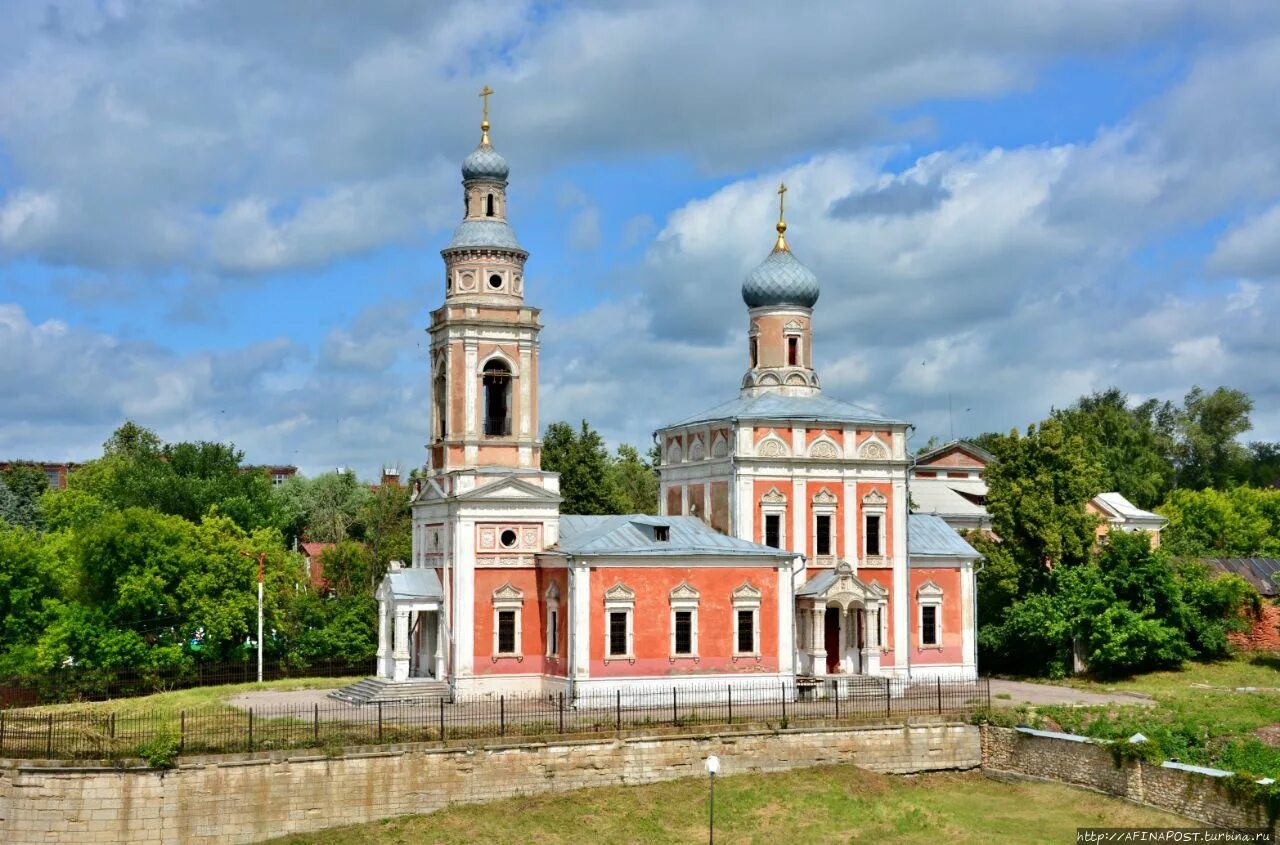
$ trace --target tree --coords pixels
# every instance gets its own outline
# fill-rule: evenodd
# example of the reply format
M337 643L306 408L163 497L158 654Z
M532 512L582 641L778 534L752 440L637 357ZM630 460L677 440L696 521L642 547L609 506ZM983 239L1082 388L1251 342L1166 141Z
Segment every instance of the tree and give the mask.
M558 422L549 425L543 438L541 469L559 473L563 513L591 515L625 513L630 503L619 488L603 439L584 419L578 432L566 423Z
M1280 489L1261 490L1247 487L1237 487L1227 490L1176 490L1158 511L1170 520L1162 535L1162 546L1172 554L1187 557L1247 557L1280 555Z
M1249 463L1248 472L1245 480L1249 485L1257 487L1280 487L1280 443L1272 442L1254 442L1249 445Z
M311 479L295 476L272 491L275 524L286 538L305 538L312 541L336 543L360 532L360 522L362 511L373 495L367 487L360 483L352 471L326 473Z
M1040 590L1054 566L1081 564L1087 560L1095 539L1097 520L1083 506L1100 491L1102 471L1095 457L1088 453L1082 436L1069 434L1058 420L1048 419L1038 427L1031 425L1024 437L1016 433L989 443L996 462L989 464L984 473L988 484L987 504L995 534L1008 544L1013 558L1019 568L1019 594Z
M1246 451L1236 438L1251 428L1249 415L1253 408L1253 401L1246 393L1222 386L1207 394L1197 385L1187 393L1182 414L1179 419L1178 486L1196 489L1214 488L1225 489L1240 480L1246 472Z
M346 597L372 594L371 561L369 551L361 544L355 541L345 540L322 551L319 558L324 577L333 593L339 597Z
M0 473L0 522L39 530L43 525L42 495L48 488L48 483L42 467L32 464L17 463Z
M627 444L619 444L612 466L615 482L622 496L622 512L629 513L656 514L658 509L658 481L654 464L643 459L635 448Z
M370 495L359 508L356 519L361 528L361 537L368 548L371 559L370 579L375 584L386 573L390 560L407 560L412 553L411 515L409 505L409 489L396 484L383 484Z
M1152 400L1130 407L1127 396L1116 387L1082 397L1068 409L1052 411L1051 417L1059 421L1067 434L1080 436L1088 452L1097 457L1101 470L1100 482L1104 490L1119 491L1140 507L1151 508L1161 503L1173 485L1174 471L1172 460L1174 455L1177 413L1172 404Z
M43 628L42 620L47 602L57 597L57 580L53 575L48 551L39 534L27 528L0 524L0 674L10 674L31 659L31 655L17 655L16 651L34 646L37 632Z

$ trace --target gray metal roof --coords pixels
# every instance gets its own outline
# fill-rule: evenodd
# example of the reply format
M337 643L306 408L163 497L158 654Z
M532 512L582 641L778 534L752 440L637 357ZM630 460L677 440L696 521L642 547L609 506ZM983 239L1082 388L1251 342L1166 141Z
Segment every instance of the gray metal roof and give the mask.
M828 590L839 579L836 570L823 570L796 590L796 598L820 595Z
M1245 579L1261 594L1267 596L1280 595L1280 558L1201 558L1203 562L1221 571L1237 575Z
M392 598L400 600L427 599L443 600L442 586L436 573L433 569L410 568L388 573Z
M790 396L774 393L766 393L754 396L737 398L671 424L667 428L730 419L779 419L810 420L826 422L880 423L906 423L885 416L866 408L819 394L806 396Z
M1140 508L1133 504L1119 492L1103 492L1094 497L1094 501L1121 518L1129 520L1159 522L1163 524L1168 522L1167 518L1155 513Z
M506 161L490 144L483 143L464 159L462 167L462 173L464 180L483 179L506 182L509 175L509 167Z
M446 249L481 247L496 247L524 251L518 242L513 230L507 222L499 220L465 220L456 228L451 240Z
M909 518L909 556L913 558L918 557L947 557L980 558L980 554L940 517L927 514L910 514Z
M633 514L608 516L562 515L560 521L560 538L555 550L573 556L685 556L758 557L772 560L795 557L794 553L754 543L725 535L713 530L696 517L686 516L657 517L646 515ZM655 540L654 527L664 525L669 528L669 538L665 541Z
M811 308L819 298L820 288L817 277L788 250L775 249L762 263L749 273L742 285L742 298L749 307L776 306L797 306Z

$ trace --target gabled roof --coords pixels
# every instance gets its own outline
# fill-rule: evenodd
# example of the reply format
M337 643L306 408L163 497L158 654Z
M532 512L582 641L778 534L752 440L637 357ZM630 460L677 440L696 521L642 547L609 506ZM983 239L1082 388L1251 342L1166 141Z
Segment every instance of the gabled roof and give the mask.
M1105 513L1113 517L1128 521L1149 522L1155 522L1162 525L1168 522L1167 518L1155 513L1138 508L1118 492L1107 492L1096 495L1091 501Z
M980 558L980 554L969 544L950 526L938 516L917 513L909 515L909 558L923 557Z
M560 538L553 551L575 556L667 556L758 557L772 560L795 557L794 553L754 543L725 535L713 530L696 517L686 516L657 517L636 514L604 516L565 515L560 518ZM668 540L656 540L654 526L667 526Z
M548 503L557 503L561 501L561 497L544 488L510 475L501 480L488 483L460 494L456 498L461 501L490 500L507 500L534 501Z
M918 479L912 482L910 493L915 513L951 516L984 517L988 514L986 508L974 501L970 496L982 496L986 487L950 485L944 480L927 482Z
M734 419L795 420L881 424L906 424L902 421L890 418L870 409L822 395L790 396L773 393L763 393L755 396L741 397L722 403L707 410L663 427L671 428L713 421Z
M949 441L916 457L917 465L925 464L953 450L962 451L985 464L996 462L996 457L986 450L969 441L956 439Z
M439 578L433 569L413 568L390 572L386 577L389 583L391 598L399 600L430 599L443 600L443 592Z
M1280 558L1200 558L1203 562L1221 571L1237 575L1245 579L1263 596L1280 596Z

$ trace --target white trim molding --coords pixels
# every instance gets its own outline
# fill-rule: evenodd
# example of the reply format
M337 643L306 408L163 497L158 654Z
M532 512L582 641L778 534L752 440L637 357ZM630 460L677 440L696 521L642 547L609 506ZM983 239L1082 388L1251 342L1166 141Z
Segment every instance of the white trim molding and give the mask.
M762 592L747 581L746 581L732 592L731 597L733 612L731 619L731 634L733 645L733 657L735 661L739 658L753 658L759 662L762 655L760 636L760 609L762 601ZM742 650L738 634L738 617L741 612L748 612L752 614L753 648L749 650Z
M613 660L626 660L634 664L634 620L635 592L619 581L604 593L605 620L604 631L604 661L606 665ZM616 612L625 613L626 625L625 643L626 651L625 655L611 652L611 615Z
M669 602L670 606L669 651L670 660L674 662L679 659L693 659L695 663L699 661L699 640L698 633L699 627L698 610L700 602L700 593L685 581L683 581L669 592ZM690 633L690 651L686 653L677 652L677 612L689 612L691 628Z
M944 595L943 591L933 580L928 580L919 587L916 592L918 635L918 648L942 650L942 606ZM932 607L934 618L933 633L934 643L925 643L924 607Z
M558 585L553 580L545 593L546 611L546 657L559 658L559 637L563 622L560 612L560 591Z
M508 582L493 592L492 596L493 614L493 637L492 658L495 662L502 658L513 658L523 661L522 644L522 612L524 597L521 591ZM500 632L501 616L502 612L513 612L514 634L514 650L505 652L500 650Z

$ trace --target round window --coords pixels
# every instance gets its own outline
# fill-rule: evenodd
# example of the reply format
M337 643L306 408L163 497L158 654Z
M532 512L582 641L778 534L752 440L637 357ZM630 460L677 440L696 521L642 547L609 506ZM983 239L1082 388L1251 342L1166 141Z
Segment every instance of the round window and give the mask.
M494 274L489 277L489 283L492 288L496 289L501 287L503 283L502 277L498 274Z
M508 548L512 548L517 544L518 536L515 530L507 529L500 533L500 541L503 547Z

